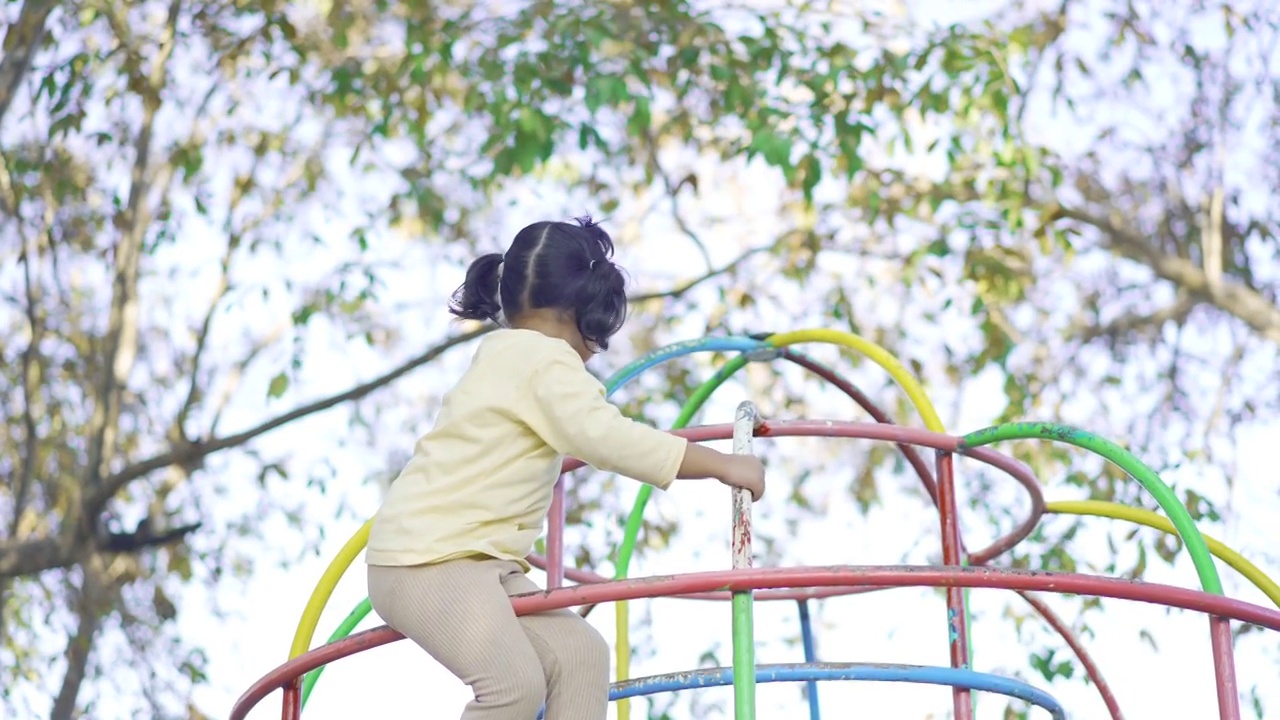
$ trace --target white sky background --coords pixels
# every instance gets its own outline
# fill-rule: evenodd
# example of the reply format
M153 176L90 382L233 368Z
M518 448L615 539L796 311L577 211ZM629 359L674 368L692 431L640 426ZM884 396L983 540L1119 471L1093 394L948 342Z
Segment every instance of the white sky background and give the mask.
M285 658L302 607L324 567L380 500L376 486L361 480L385 470L384 453L338 445L347 428L343 413L332 413L293 425L259 444L269 456L287 456L294 468L331 463L344 481L326 497L307 497L307 515L326 522L321 552L283 571L264 565L243 594L219 597L218 605L239 611L229 622L210 623L191 611L183 616L188 636L208 648L213 682L198 698L204 708L225 709L251 682ZM1206 620L1198 615L1109 600L1104 617L1093 616L1094 636L1084 638L1129 719L1217 716ZM357 717L455 717L469 697L467 689L410 643L402 642L337 663L326 671L304 715L313 720ZM820 659L947 665L945 605L933 591L905 589L825 602L814 607ZM838 480L827 483L827 516L851 521L802 525L786 552L808 564L930 562L937 553L937 518L921 499L914 480L885 489L884 508L862 517ZM656 653L633 661L632 677L693 668L710 647L728 664L730 616L728 604L662 600L632 602L632 645ZM632 576L725 568L728 563L729 494L716 484L688 482L656 496L648 512L679 519L682 529L677 546L665 552L641 550L633 562ZM381 307L398 309L406 347L424 347L446 329L443 298L461 280L461 267L436 264L413 240L379 237L374 252L399 266L387 276ZM765 237L777 220L769 215L773 203L750 200L777 197L776 181L758 171L742 174L720 168L720 176L736 175L737 184L703 183L698 226L718 263L732 258L744 244L742 228ZM1245 554L1268 545L1267 526L1280 510L1266 455L1279 427L1258 425L1240 434L1235 506L1241 509L1224 529L1209 530ZM834 717L846 708L865 708L875 717L936 718L949 717L950 691L944 688L863 683L823 683L820 690L825 717ZM619 251L638 287L657 288L690 274L700 263L688 242L661 222L637 228L610 227L618 238L636 237ZM293 391L297 397L318 397L373 375L394 362L318 328L310 337L306 372ZM1027 649L1001 614L1009 595L992 590L972 592L976 669L1005 673L1025 665ZM434 415L434 398L464 366L471 350L460 350L394 386L405 405L425 408L407 427L383 417L380 451L399 443L407 448ZM929 392L948 427L959 433L987 425L997 410L997 384L971 383L962 399L945 385L931 384ZM799 662L798 625L794 603L758 603L756 613L759 662ZM547 216L568 216L590 208L589 202L524 191L504 214L491 243L495 249L525 223ZM362 559L355 563L327 606L312 644L320 643L366 593ZM807 712L798 683L759 686L759 718L802 717ZM1242 688L1275 677L1274 643L1243 643L1237 659ZM1106 717L1094 688L1073 681L1049 688L1077 719ZM777 528L782 519L769 506L786 496L789 474L774 463L769 497L756 511L758 525ZM1156 563L1148 572L1148 580L1195 587L1195 572L1184 554L1172 569ZM708 405L698 422L727 422L743 393L728 385ZM834 394L810 398L816 416L862 419L847 400ZM1088 520L1092 534L1077 543L1087 558L1106 558L1107 519ZM760 314L767 327L790 329L804 297ZM1266 604L1264 596L1223 568L1229 595ZM699 717L729 716L731 689L700 690L700 697L725 709ZM1043 117L1040 125L1070 146L1087 135ZM598 607L590 619L606 637L613 639L612 607ZM990 537L985 523L969 517L963 522L971 547ZM958 463L963 508L976 471L970 460ZM615 370L633 358L620 349L597 361L597 369ZM857 300L869 312L895 313L892 297ZM781 440L800 457L818 449L822 441ZM278 693L258 707L253 718L279 717ZM981 697L979 717L994 718L1005 702ZM882 378L862 364L853 376L876 387ZM1138 639L1138 628L1150 628L1160 648L1155 651ZM262 413L252 394L246 395L244 422ZM689 333L671 332L670 341L696 336L702 320L691 317ZM936 345L938 328L920 327L922 344ZM1047 499L1072 497L1047 478ZM1166 476L1167 482L1204 487L1207 480ZM633 699L633 717L643 718L650 699ZM709 374L706 356L680 360ZM1001 494L1023 511L1016 492L998 483ZM624 481L616 487L629 502L638 486ZM1280 690L1274 687L1264 698L1273 710L1280 705ZM1031 641L1056 643L1050 631L1041 629ZM350 510L339 522L328 521L341 505ZM1065 528L1069 520L1047 518L1045 526ZM198 589L188 600L188 609L202 602ZM296 535L284 532L279 542L295 545ZM707 217L734 218L729 224L708 222ZM1049 595L1055 608L1068 606ZM372 616L361 627L379 624ZM254 379L265 389L266 375Z
M199 706L221 717L248 685L285 659L303 606L329 560L379 503L379 489L369 478L385 472L388 453L408 448L434 417L435 399L463 369L472 350L464 347L393 385L399 406L379 418L376 448L349 441L348 412L330 412L289 426L254 444L268 458L285 458L297 474L332 465L338 479L323 494L295 479L276 484L281 506L300 506L312 525L307 539L324 530L319 552L281 570L271 559L299 554L305 539L286 527L278 513L263 508L264 561L247 586L226 582L215 599L196 586L184 597L181 625L190 643L208 649L212 682L196 694ZM368 379L445 335L450 322L443 301L462 278L462 266L445 263L425 244L389 233L375 237L371 254L391 263L377 307L401 335L397 357L346 340L341 330L321 321L308 332L306 365L285 399L264 406L267 382L288 360L262 365L222 422L224 431L245 427L270 414ZM1091 616L1095 635L1084 639L1130 719L1217 716L1206 620L1203 616L1108 600L1104 617ZM830 522L801 524L785 554L804 564L933 562L938 552L936 517L911 479L882 483L883 507L864 517L852 503L843 475L811 481L826 500ZM470 693L412 644L402 642L336 663L327 670L303 716L311 720L357 716L455 718ZM948 665L944 600L934 591L903 589L814 604L819 659ZM729 604L660 600L631 603L633 648L655 652L632 662L632 677L694 668L711 647L729 664ZM631 576L726 568L729 560L729 492L715 483L688 482L656 495L647 512L681 522L676 548L638 551ZM758 167L746 172L703 164L700 170L725 182L704 182L694 218L717 263L726 261L776 227L777 181ZM1280 508L1269 454L1280 424L1254 425L1240 434L1234 513L1226 527L1206 530L1256 561ZM619 259L641 288L660 288L699 272L700 256L665 222L609 228L623 243ZM843 708L871 709L870 717L948 718L951 692L945 688L864 683L822 683L824 717L844 716ZM1027 649L1002 613L1009 595L996 591L973 591L975 669L1006 674L1025 666ZM967 384L963 398L944 383L930 382L927 389L948 428L957 434L988 425L997 410L998 383L991 376ZM567 217L592 209L589 199L542 194L530 184L501 215L489 246L498 250L522 225L546 217ZM758 661L801 661L795 603L757 603ZM770 506L786 499L792 464L845 441L778 440L788 459L770 466L771 493L755 512L758 526L781 534L783 517ZM353 202L334 202L325 246L291 259L291 275L322 275L348 252L343 228L358 221ZM1280 704L1274 639L1268 643L1243 641L1237 660L1241 688L1271 680L1273 689L1263 695L1273 713ZM331 598L312 644L320 644L366 592L361 556ZM755 310L755 319L776 330L814 327L822 312L797 292L787 302ZM759 685L759 718L805 717L800 684ZM758 369L722 389L701 413L698 423L729 422L734 405L764 380ZM261 496L251 475L233 481L205 528L233 521ZM1106 717L1094 688L1074 682L1048 687L1077 720ZM839 393L809 394L815 417L865 419ZM1076 545L1088 559L1106 558L1110 521L1094 518ZM1194 588L1196 574L1184 553L1172 569L1155 562L1146 579ZM854 301L862 313L891 318L901 313L896 297L865 294ZM192 247L218 252L222 241L214 230L194 228L177 261L193 264ZM1041 116L1037 124L1064 146L1079 145L1090 137L1077 128ZM919 325L920 358L933 378L938 366L927 362L944 338L940 327ZM961 511L969 546L982 546L992 533L983 518ZM1222 566L1228 594L1266 605L1267 598ZM980 478L976 462L957 462L962 510ZM262 303L259 332L288 318L283 299ZM696 691L725 710L698 717L731 717L731 688ZM1165 480L1223 497L1219 484L1206 478L1165 476ZM850 376L862 387L880 388L884 374L862 362ZM607 375L634 358L624 346L595 362ZM665 336L670 341L697 337L704 318L695 317ZM601 606L590 620L612 641L612 607ZM997 479L998 500L1024 511L1019 493ZM259 705L251 718L279 717L279 693ZM995 718L1004 701L980 696L979 718ZM249 464L213 462L210 469L236 478ZM1047 500L1075 497L1050 478L1045 478ZM706 355L678 360L707 377L711 372ZM831 351L805 347L843 371L852 366ZM633 718L641 719L659 698L632 700ZM368 194L377 194L378 178L349 178ZM944 3L916 2L917 10L940 18ZM1138 639L1138 628L1149 628L1159 644L1157 652ZM639 485L625 481L613 485L629 503ZM1057 644L1055 634L1042 628L1028 642ZM823 269L833 277L852 271L831 260ZM213 605L229 613L225 621L200 611ZM1065 528L1069 519L1045 519L1046 528ZM190 293L196 306L205 302L197 282ZM265 263L256 271L266 278L276 270ZM753 394L768 412L770 398ZM1057 609L1071 606L1044 595ZM381 622L371 615L361 629Z

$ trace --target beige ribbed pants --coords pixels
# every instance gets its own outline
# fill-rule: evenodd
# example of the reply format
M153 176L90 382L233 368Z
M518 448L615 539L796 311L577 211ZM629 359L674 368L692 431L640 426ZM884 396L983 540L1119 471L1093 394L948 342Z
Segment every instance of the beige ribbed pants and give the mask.
M508 596L540 590L514 562L491 559L464 559L409 567L368 566L369 597L373 608L386 624L412 640L473 690L474 700L467 704L460 720L534 720L545 700L545 720L604 720L607 713L609 678L609 648L603 637L582 618L568 609L516 617ZM424 716L435 717L424 708Z

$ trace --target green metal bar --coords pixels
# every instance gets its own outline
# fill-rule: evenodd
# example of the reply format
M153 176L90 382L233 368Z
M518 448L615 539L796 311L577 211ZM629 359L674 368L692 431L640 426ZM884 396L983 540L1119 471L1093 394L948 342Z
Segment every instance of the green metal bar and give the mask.
M732 623L734 703L735 720L755 720L756 680L754 642L753 591L735 591L732 596ZM749 491L735 487L731 492L733 514L731 546L733 569L743 569L752 567L752 497ZM734 419L733 452L739 455L752 455L754 433L759 421L755 406L749 400L738 404Z
M1203 590L1213 595L1224 595L1221 580L1206 541L1186 509L1173 491L1152 468L1120 446L1098 435L1072 427L1044 422L1018 422L1000 425L969 433L962 438L960 451L1003 441L1021 439L1045 439L1073 445L1095 453L1110 461L1134 478L1153 496L1177 531L1187 550L1197 571Z
M327 644L334 643L350 634L371 611L371 604L369 598L365 597L348 615L329 637ZM321 666L305 675L301 695L301 706L305 707L310 694L326 666Z

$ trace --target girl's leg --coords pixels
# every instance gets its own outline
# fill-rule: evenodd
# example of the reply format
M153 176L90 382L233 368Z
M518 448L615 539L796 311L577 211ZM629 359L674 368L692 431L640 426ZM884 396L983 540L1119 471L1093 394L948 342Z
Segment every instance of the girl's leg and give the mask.
M373 608L388 625L408 637L472 689L475 697L467 706L460 720L534 720L548 691L540 659L515 616L501 580L515 564L494 560L462 560L412 567L369 566L369 595ZM425 715L435 715L429 708L422 708Z
M540 660L546 678L547 692L545 720L604 720L607 715L609 679L609 646L602 636L584 619L572 611L566 609L524 616L517 618ZM503 577L503 584L507 593L512 595L542 590L513 564L511 571Z

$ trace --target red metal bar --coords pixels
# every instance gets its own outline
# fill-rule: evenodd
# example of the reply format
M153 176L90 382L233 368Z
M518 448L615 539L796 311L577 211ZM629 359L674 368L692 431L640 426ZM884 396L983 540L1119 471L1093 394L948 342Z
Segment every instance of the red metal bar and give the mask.
M872 423L823 420L793 420L789 421L771 421L760 428L758 436L792 437L799 436L838 437L894 441L952 451L959 445L959 438L921 429ZM988 448L966 449L966 455L1006 472L1028 492L1031 510L1027 518L1008 534L996 540L991 546L971 555L972 564L983 564L1019 543L1031 533L1044 511L1044 499L1039 484L1029 468L1021 462ZM720 424L681 429L671 433L697 442L732 438L732 424ZM787 594L786 599L833 596L867 591L863 590L830 591L827 595ZM564 473L583 467L582 461L567 457L562 467ZM781 600L783 596L761 596Z
M1076 655L1097 689L1113 720L1123 720L1123 716L1109 684L1079 638L1063 620L1045 603L1027 593L1017 593L1028 602L1063 639ZM843 392L876 421L883 424L894 424L890 417L867 396L832 369L786 347L781 353L784 358L809 370ZM1015 546L1031 533L1043 515L1044 509L1042 499L1037 506L1038 495L1033 492L1032 513L1008 535L999 539L988 548L977 553L968 553L961 532L960 549L962 554L968 554L970 565L984 565ZM898 442L897 446L916 473L934 505L938 507L937 486L931 472L918 451L911 445ZM818 590L802 590L797 592L812 592L818 597L828 597L872 591L876 589L834 588ZM798 591L765 591L755 595L758 600L785 599ZM695 599L726 599L728 594L705 594L696 596L683 596Z
M1234 648L1229 619L1215 614L1209 618L1210 622L1211 642L1217 686L1219 714L1220 720L1240 720L1241 715L1239 701L1238 685L1234 659Z
M961 566L961 553L954 471L954 457L950 452L938 451L936 458L938 498L943 565L957 567ZM964 590L958 587L950 587L946 589L950 660L952 668L969 669L969 657ZM972 720L974 706L969 688L953 687L954 719L959 720Z
M841 437L899 442L953 452L959 452L960 438L919 428L875 423L814 419L800 420L771 420L760 428L756 437L770 436L781 437ZM732 423L698 426L668 431L672 434L698 442L732 438ZM563 461L562 472L568 472L582 467L586 464L575 458L568 457ZM1027 476L1034 484L1034 477L1026 466L1008 457L1009 462L1024 468Z
M754 594L756 600L788 601L822 599L885 590L890 588L854 587L815 588L805 588L761 591ZM565 578L578 584L602 583L611 582L612 578L599 575L593 572L572 567L565 567ZM670 599L713 601L731 600L731 592L703 592L665 596ZM544 570L548 567L548 558L535 554L530 554L525 558L533 567Z
M810 371L843 392L874 419L877 423L891 425L897 424L865 394L833 370L785 347L781 353L784 358ZM906 443L898 443L897 447L903 454L909 465L915 470L932 502L937 506L937 493L936 484L924 459L914 447Z
M759 431L758 437L836 437L877 440L928 447L949 452L957 452L960 438L917 428L874 423L827 420L772 420ZM1021 462L987 448L965 449L963 454L993 466L1007 473L1028 492L1031 505L1029 516L1007 535L998 539L991 546L971 555L971 562L979 560L985 563L1016 545L1032 532L1044 511L1044 498L1038 482L1030 469ZM717 424L670 431L676 435L699 442L732 438L732 424ZM561 472L567 472L584 466L581 460L566 457Z
M1097 689L1113 720L1124 720L1113 692L1100 670L1078 637L1062 619L1040 600L1025 593L1019 593L1063 639L1076 655ZM885 424L894 424L888 415L867 396L832 369L786 347L782 352L782 357L809 370L843 392L876 421ZM969 554L970 565L984 565L1013 547L1033 531L1043 514L1043 504L1037 507L1033 499L1033 508L1028 518L1010 534L983 551ZM916 473L934 505L938 506L936 482L920 454L914 447L900 442L897 446ZM822 596L846 595L866 591L856 589L846 592L841 589L828 589ZM962 532L959 545L962 554L968 553ZM759 600L781 599L758 592L756 596Z
M301 695L302 675L300 674L285 685L283 693L282 706L282 720L300 720L301 712Z
M565 574L564 551L564 536L566 513L566 499L565 478L562 474L555 484L552 502L549 514L549 524L547 538L547 566L543 568L547 574L547 585L549 589L560 588L563 584Z
M1086 673L1097 689L1113 720L1123 720L1123 716L1113 692L1098 667L1077 636L1070 628L1048 605L1038 598L1026 592L1017 593L1040 614L1060 635L1079 659Z
M1222 596L1166 585L1076 574L975 567L909 566L839 566L794 568L756 568L738 571L728 570L672 576L659 576L576 586L512 597L513 607L518 616L586 604L715 591L801 587L963 587L1065 593L1138 601L1212 614L1280 631L1280 611ZM250 687L231 709L230 720L244 720L250 710L266 696L313 669L350 655L402 639L397 632L382 626L312 650L277 667Z

